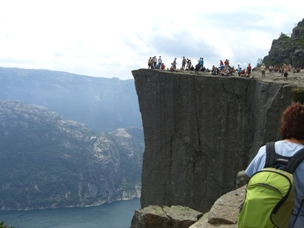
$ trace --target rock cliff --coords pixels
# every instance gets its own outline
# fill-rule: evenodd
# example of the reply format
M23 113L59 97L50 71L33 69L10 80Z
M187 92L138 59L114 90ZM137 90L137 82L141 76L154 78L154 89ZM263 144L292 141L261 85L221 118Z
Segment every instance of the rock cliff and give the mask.
M280 139L279 128L281 112L292 102L291 88L303 84L303 78L287 82L282 80L233 77L224 77L184 72L177 72L143 69L131 71L134 77L143 123L145 142L145 149L143 163L141 204L142 208L152 205L165 206L179 205L188 207L201 212L207 212L215 201L222 195L235 189L236 176L239 171L244 169L260 147L268 141Z
M299 22L293 29L290 37L282 33L278 39L274 39L270 50L268 55L264 57L263 61L267 66L272 65L276 65L281 66L283 63L290 64L295 67L304 68L304 19Z

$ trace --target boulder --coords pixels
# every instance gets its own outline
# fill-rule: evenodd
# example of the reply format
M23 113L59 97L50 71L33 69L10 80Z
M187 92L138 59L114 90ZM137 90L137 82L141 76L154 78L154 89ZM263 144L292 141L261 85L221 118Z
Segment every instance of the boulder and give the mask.
M197 222L200 217L202 217L202 213L187 207L177 206L170 206L172 207L164 206L162 207L154 205L149 206L135 211L132 221L131 228L187 228L196 222Z

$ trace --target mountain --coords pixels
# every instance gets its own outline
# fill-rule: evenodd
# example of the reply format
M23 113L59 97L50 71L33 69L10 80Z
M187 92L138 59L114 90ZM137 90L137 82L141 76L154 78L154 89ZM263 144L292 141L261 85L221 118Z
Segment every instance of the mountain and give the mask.
M80 122L85 124L95 132L104 131L112 131L118 128L123 128L131 126L142 128L141 116L139 111L138 100L135 90L134 84L134 80L121 80L117 78L108 78L92 77L56 71L23 69L17 68L4 68L0 67L0 100L17 100L27 104L34 104L44 106L66 118Z
M144 147L142 130L134 127L122 128L107 133L103 132L96 133L83 124L63 117L41 106L25 104L19 101L6 100L0 102L0 184L0 206L1 210L20 209L40 209L54 207L66 207L96 205L117 200L128 199L140 196L142 157ZM12 94L20 96L26 90L31 92L24 81L25 89L12 88ZM36 81L37 85L41 85L45 88L53 87L57 88L51 79L49 84ZM40 92L34 91L27 97L34 99L34 94L38 96ZM38 90L43 93L38 100L44 101L41 97L46 96L47 91L42 92L42 88ZM57 91L63 92L64 87L60 86ZM30 82L35 83L34 78ZM54 93L55 97L59 93Z
M271 48L268 55L264 57L263 61L267 66L274 65L280 66L284 64L290 64L294 67L300 67L302 70L304 67L304 19L299 22L293 29L290 37L283 33L282 32L278 39L274 39L272 43Z

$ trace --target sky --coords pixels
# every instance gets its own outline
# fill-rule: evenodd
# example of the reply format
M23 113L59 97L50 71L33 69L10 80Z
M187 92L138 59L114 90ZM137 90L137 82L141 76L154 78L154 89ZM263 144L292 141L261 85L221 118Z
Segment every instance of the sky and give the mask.
M230 65L235 67L239 64L244 68L250 63L255 67L258 61L268 54L273 40L279 38L280 33L291 34L293 28L304 18L304 14L300 0L261 0L247 1L233 0L199 1L195 0L183 1L177 0L155 1L132 0L0 0L0 67L14 67L30 69L45 69L72 73L90 76L111 78L116 77L124 80L133 78L131 71L141 68L147 68L148 58L152 56L162 56L163 61L168 68L176 57L180 67L183 55L194 63L203 56L206 68L219 65L220 60L229 59Z

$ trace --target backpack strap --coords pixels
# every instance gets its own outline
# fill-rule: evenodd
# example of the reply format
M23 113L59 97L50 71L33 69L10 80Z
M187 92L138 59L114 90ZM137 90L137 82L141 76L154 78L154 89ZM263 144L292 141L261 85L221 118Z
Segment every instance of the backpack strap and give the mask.
M269 167L271 167L273 163L274 163L276 158L276 154L274 144L274 142L269 142L267 143L266 144L266 159L265 163L264 168Z
M284 169L286 171L293 174L299 164L304 160L304 149L301 149L295 153L292 157L287 157L276 154L274 144L274 142L270 142L266 144L266 159L265 163L264 168L268 167L272 167L276 162L279 158L288 159L287 161L288 161Z
M285 169L287 172L292 173L296 170L297 166L304 160L304 149L301 149L295 153L290 160L287 165Z

